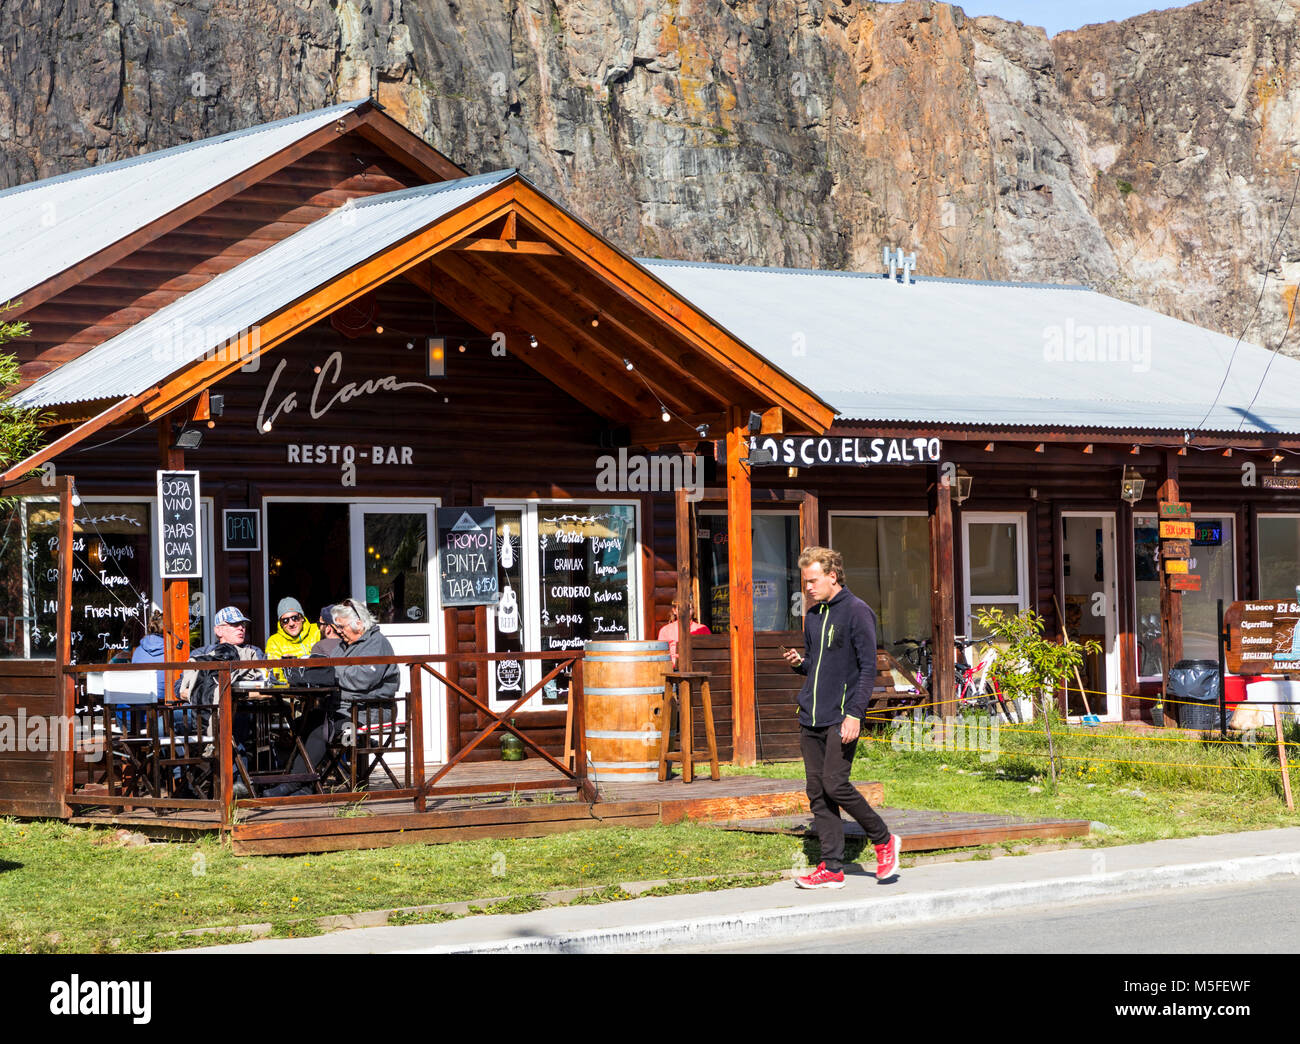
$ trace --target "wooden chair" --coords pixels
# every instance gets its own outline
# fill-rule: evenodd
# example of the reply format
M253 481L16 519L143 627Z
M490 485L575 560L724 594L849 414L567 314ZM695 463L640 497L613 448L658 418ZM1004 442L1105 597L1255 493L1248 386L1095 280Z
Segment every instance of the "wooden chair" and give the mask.
M350 728L336 735L329 743L326 763L320 774L322 779L332 777L355 792L359 784L366 785L376 766L387 775L394 788L401 789L404 785L394 774L386 759L388 755L403 754L406 780L411 776L411 752L403 695L393 699L358 699L351 702ZM385 720L384 710L391 712L392 720ZM375 720L371 723L373 710Z
M658 775L660 782L667 779L670 762L677 761L682 764L682 778L685 783L692 783L694 776L694 761L697 756L702 759L706 754L711 765L710 779L719 780L720 775L708 672L671 672L665 675L661 747ZM696 686L698 686L704 716L707 750L696 753L694 749L692 700ZM678 713L678 749L670 752L670 735L674 703Z

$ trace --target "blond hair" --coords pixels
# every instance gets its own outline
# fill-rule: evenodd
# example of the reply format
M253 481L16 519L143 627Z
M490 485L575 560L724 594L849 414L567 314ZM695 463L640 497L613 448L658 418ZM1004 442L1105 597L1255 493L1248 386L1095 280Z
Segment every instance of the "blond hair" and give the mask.
M841 553L830 548L817 546L803 548L798 561L798 566L801 571L815 563L820 565L824 574L828 576L834 571L837 581L841 586L845 586L845 571L843 557Z

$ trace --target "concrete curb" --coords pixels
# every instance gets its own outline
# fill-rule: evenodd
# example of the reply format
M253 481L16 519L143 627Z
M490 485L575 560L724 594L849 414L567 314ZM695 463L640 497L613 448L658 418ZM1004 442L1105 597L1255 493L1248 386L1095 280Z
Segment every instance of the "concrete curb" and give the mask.
M941 891L807 907L770 908L722 916L662 921L657 923L406 949L402 953L625 953L670 948L712 946L828 932L860 930L966 917L1009 909L1164 891L1173 888L1193 888L1254 882L1282 876L1300 876L1300 851L1209 862L1156 867L1130 872L1110 872Z

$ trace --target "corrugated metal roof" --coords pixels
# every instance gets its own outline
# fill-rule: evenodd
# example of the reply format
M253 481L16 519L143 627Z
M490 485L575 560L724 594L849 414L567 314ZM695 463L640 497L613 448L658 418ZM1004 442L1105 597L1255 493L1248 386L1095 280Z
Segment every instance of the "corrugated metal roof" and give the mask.
M835 407L842 420L970 425L1189 430L1300 433L1300 361L1084 288L925 278L906 286L877 275L760 268L641 259L650 271L714 320Z
M17 299L29 290L271 156L364 103L361 99L262 125L0 191L0 228L5 229L6 249L0 257L0 302Z
M136 395L221 347L296 300L489 191L516 173L511 169L371 197L333 212L188 294L115 337L53 371L13 397L16 406L42 407Z

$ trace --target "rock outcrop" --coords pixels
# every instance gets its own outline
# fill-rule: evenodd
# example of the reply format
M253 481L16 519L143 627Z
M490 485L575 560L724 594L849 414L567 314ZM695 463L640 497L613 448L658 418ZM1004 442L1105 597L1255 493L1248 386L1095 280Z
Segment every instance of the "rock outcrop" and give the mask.
M1058 35L922 0L890 4L843 0L301 0L122 0L108 4L0 0L0 183L10 185L367 95L470 171L513 166L631 253L746 263L878 270L884 244L918 250L922 274L1082 283L1225 332L1272 346L1282 338L1300 275L1300 212L1287 217L1300 173L1300 68L1296 32L1299 0L1214 0Z

